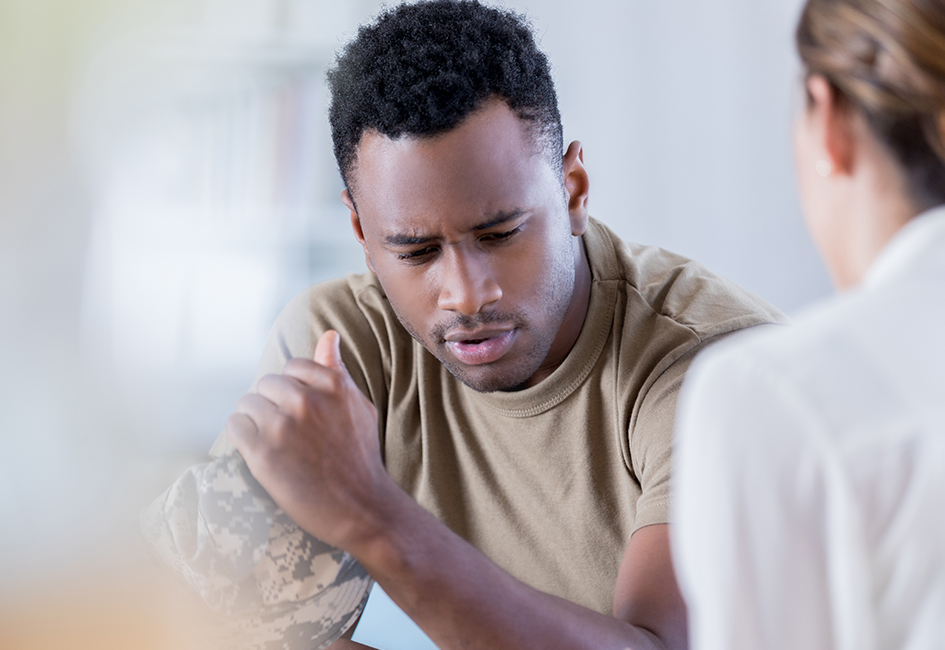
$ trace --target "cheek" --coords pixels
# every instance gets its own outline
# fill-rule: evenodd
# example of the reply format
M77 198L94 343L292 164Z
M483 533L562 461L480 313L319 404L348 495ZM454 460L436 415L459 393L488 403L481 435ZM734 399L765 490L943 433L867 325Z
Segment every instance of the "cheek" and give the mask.
M398 268L398 265L389 265L382 263L376 265L375 273L392 307L400 319L406 322L414 333L425 334L436 302L434 282L424 274L410 268Z
M560 323L559 319L570 302L574 290L575 274L575 241L568 229L555 228L529 244L526 250L519 251L507 262L508 266L503 275L507 284L503 288L505 293L521 312L529 314L535 325L543 323L557 327Z
M569 249L571 242L564 242L560 236L555 236L551 233L543 232L541 237L532 238L527 243L497 257L495 266L496 276L500 281L504 294L521 302L542 302L546 300L548 292L567 280L565 272L568 265L573 266Z

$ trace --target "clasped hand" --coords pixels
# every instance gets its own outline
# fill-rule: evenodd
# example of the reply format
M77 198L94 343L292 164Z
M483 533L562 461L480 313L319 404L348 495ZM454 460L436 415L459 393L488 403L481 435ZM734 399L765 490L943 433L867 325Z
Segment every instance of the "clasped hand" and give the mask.
M244 395L226 423L227 437L244 458L253 475L282 509L305 530L328 544L347 550L372 531L376 506L384 490L393 485L381 462L376 409L355 384L344 365L340 353L340 334L330 329L317 342L313 361L293 358L287 362L281 375L266 375L258 382L257 392Z

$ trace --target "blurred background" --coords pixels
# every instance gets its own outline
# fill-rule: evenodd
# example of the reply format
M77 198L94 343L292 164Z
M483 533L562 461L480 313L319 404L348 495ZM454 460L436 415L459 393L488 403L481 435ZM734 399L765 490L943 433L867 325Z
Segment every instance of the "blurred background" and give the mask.
M167 629L167 621L155 619L138 575L137 513L188 465L201 460L251 379L266 335L281 307L309 283L365 268L338 196L342 188L331 152L324 73L336 50L381 7L375 0L0 0L0 437L0 647L50 647L35 630L71 629L68 639L89 638L89 647L111 647L110 625L76 636L75 620L98 621L77 603L109 619L115 608L147 603L120 618ZM799 74L791 40L800 0L662 0L658 2L524 0L497 3L527 14L554 68L567 141L581 139L592 185L590 211L629 241L653 243L697 259L792 314L829 292L828 278L804 230L794 187L790 141ZM389 648L418 647L389 618L380 595L362 624L362 640Z

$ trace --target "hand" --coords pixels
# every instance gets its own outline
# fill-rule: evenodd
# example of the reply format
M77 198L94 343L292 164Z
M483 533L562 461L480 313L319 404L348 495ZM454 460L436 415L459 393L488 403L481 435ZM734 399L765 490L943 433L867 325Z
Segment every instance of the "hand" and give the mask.
M325 542L343 549L369 530L375 505L383 491L393 485L381 462L376 410L352 380L343 363L340 352L340 334L329 329L317 342L313 361L290 358L281 375L266 375L259 381L256 394L246 394L239 400L236 412L227 419L226 436L244 458L253 475L287 514L306 531Z

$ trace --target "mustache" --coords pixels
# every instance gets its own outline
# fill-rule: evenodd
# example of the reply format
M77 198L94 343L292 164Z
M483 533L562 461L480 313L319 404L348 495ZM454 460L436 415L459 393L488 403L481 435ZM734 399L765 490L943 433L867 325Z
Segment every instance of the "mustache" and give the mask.
M433 329L432 333L437 341L443 341L447 333L456 329L473 330L496 324L503 325L510 325L521 328L521 320L517 315L509 312L487 312L469 316L460 313L446 323L438 325Z

